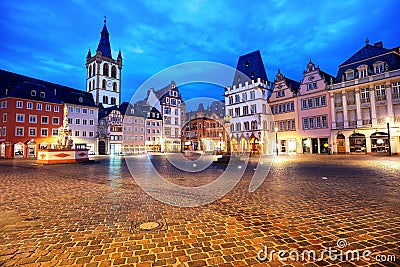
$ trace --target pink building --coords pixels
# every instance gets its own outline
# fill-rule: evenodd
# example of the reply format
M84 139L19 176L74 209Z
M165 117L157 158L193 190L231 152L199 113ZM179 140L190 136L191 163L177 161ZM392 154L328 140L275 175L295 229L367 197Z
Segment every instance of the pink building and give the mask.
M274 88L272 94L268 100L269 106L273 115L273 121L270 122L270 133L275 135L270 153L296 153L299 149L299 140L298 130L299 126L298 117L297 95L300 87L300 83L286 77L279 70L274 81Z
M322 153L327 153L331 149L332 143L330 139L330 127L331 123L330 104L330 99L328 90L328 86L334 79L334 77L320 70L319 66L315 68L315 64L310 60L304 73L304 77L301 83L297 99L298 103L298 118L299 126L298 130L301 142L299 153L313 153L317 154Z
M134 105L129 104L128 106L126 102L120 105L122 106L127 105L124 113L123 128L123 146L122 150L125 155L136 154L141 153L145 153L145 118L147 111L141 106L136 104Z

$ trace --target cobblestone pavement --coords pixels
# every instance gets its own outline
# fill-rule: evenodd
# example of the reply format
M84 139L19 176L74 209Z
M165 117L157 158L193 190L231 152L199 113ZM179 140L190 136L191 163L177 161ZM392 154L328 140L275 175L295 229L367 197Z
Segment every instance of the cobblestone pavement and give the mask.
M400 157L304 155L290 156L280 155L275 161L264 183L253 194L247 191L254 169L254 163L248 166L244 176L235 188L223 198L209 205L193 208L173 207L155 200L142 191L130 174L123 158L98 157L95 164L79 164L38 166L28 160L0 160L0 266L26 265L31 266L108 266L112 265L133 266L357 266L400 266ZM171 181L187 186L196 186L210 182L223 172L223 167L212 167L200 173L187 174L170 166L162 156L156 156L151 159L162 174ZM342 250L372 251L366 260L360 256L360 260L337 260L325 256L322 260L304 259L296 262L288 258L289 251L315 250L318 256L321 251L330 247L337 249L339 239L348 244ZM156 222L159 227L152 230L140 229L139 224L150 221ZM260 263L256 254L267 246L268 251L266 261ZM144 155L130 158L136 164L150 161ZM285 250L280 259L275 252L271 260L269 253L273 250ZM379 262L375 259L378 254L392 261Z

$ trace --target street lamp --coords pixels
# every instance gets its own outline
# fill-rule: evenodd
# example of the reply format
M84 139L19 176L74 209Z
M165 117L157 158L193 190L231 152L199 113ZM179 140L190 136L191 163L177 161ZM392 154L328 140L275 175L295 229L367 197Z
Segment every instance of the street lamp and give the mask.
M219 140L220 154L221 152L222 146L221 142L222 134L220 131L219 136Z
M389 156L391 156L392 155L391 150L391 142L390 138L391 140L390 133L390 125L389 123L390 119L388 116L386 119L387 124L388 138L388 148Z
M277 135L278 131L278 128L275 128L275 133L276 147L276 155L278 155L278 133Z

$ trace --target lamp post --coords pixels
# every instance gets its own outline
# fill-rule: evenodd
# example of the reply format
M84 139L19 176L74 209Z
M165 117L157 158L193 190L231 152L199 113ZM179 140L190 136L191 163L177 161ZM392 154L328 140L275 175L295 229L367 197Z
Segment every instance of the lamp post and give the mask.
M386 119L387 124L388 138L388 152L390 157L392 155L391 150L391 142L390 129L390 125L389 123L390 119L388 116Z
M277 135L278 131L278 128L275 128L275 134L276 148L276 155L278 155L278 133Z
M222 134L220 131L219 136L219 150L221 154L222 145L221 142L222 138L221 140L222 136Z

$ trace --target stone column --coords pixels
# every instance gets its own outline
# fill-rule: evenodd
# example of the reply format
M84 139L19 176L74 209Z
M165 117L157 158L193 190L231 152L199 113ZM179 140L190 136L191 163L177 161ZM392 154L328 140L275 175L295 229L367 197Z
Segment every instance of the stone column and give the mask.
M377 124L376 111L376 107L375 92L374 87L373 85L370 89L370 99L371 113L372 125L376 125Z
M342 91L341 94L342 92L342 106L343 110L344 124L344 128L348 128L348 117L347 102L346 91Z
M361 89L357 88L355 90L355 100L356 104L357 120L357 127L362 127L362 120L361 107L360 94L360 90Z
M331 113L331 119L332 123L331 127L332 129L336 129L336 120L335 103L334 95L331 91L330 96Z

